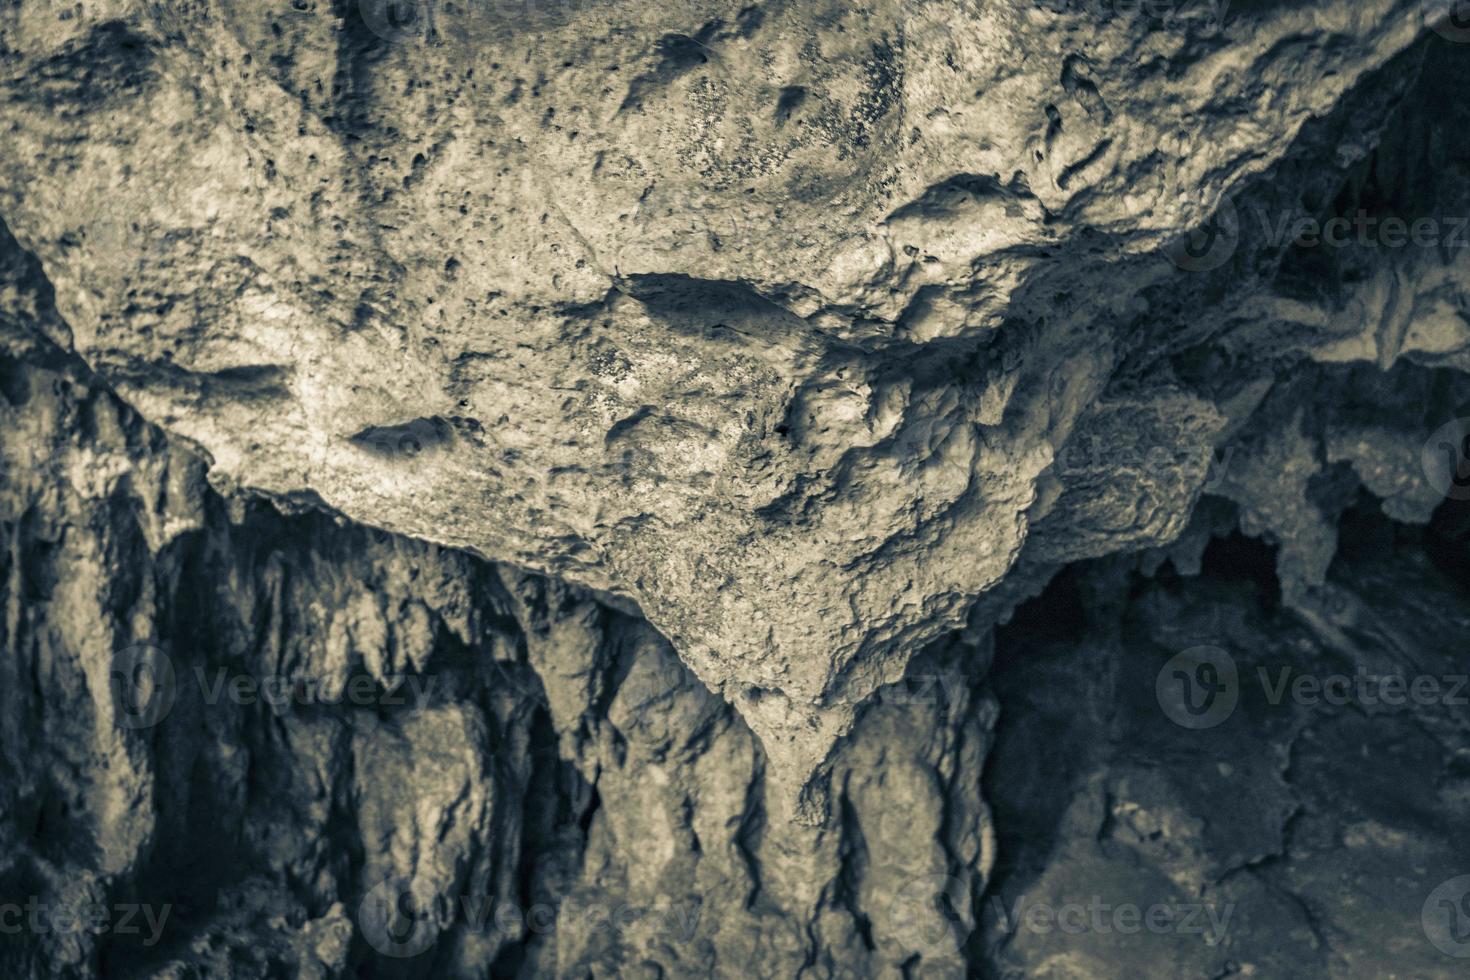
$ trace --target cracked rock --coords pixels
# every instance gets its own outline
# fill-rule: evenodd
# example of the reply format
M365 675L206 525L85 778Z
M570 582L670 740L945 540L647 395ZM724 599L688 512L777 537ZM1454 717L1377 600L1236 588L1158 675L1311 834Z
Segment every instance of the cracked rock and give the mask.
M0 634L0 962L17 977L805 976L1452 976L1470 950L1470 865L1452 830L1465 817L1465 734L1452 692L1463 668L1470 436L1470 35L1451 6L1418 0L1149 2L467 0L87 0L0 3Z

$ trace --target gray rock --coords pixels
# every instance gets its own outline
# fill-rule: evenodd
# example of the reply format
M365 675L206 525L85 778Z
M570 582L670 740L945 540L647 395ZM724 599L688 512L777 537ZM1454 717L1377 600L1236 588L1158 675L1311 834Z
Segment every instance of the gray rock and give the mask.
M1239 268L1250 254L1185 255L1172 243L1289 157L1314 119L1329 115L1426 32L1417 3L1226 9L1045 4L1017 12L964 3L849 5L392 4L369 1L274 8L186 3L14 6L3 18L7 188L0 205L17 239L43 263L76 351L143 415L207 452L215 484L314 500L363 523L461 548L632 601L705 683L735 705L762 740L783 795L793 800L854 721L849 695L895 681L917 649L963 622L971 601L1001 580L1020 553L1055 460L1138 348L1132 320L1171 320L1144 297L1150 284L1203 300L1218 264ZM1178 531L1194 495L1188 468L1112 515L1078 514L1091 553ZM1335 337L1322 356L1391 358L1403 346L1455 362L1464 338L1450 315L1416 342L1393 328L1392 349ZM1416 269L1424 290L1454 302L1457 286ZM1137 404L1145 418L1179 396L1163 386ZM1310 319L1312 308L1278 301L1272 315ZM1337 171L1373 147L1338 146ZM1064 512L1046 536L1069 538ZM1235 237L1259 237L1243 213ZM801 810L820 811L819 784Z
M828 2L631 4L606 0L298 0L289 5L117 0L66 5L17 0L0 8L0 633L0 929L7 976L238 976L1451 976L1461 957L1465 728L1445 698L1405 709L1262 698L1259 669L1456 677L1444 639L1462 634L1470 352L1468 35L1429 3ZM1092 903L1230 913L1214 932L1098 927ZM1084 927L1042 929L1023 915L1056 916L1079 905Z

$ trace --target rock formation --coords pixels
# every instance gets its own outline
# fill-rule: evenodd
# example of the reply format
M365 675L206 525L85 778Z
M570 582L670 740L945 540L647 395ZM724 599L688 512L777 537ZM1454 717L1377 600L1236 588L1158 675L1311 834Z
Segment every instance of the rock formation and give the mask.
M0 526L7 538L0 727L0 961L20 976L1321 976L1456 976L1470 929L1470 854L1453 831L1470 806L1467 724L1450 691L1467 660L1444 643L1470 620L1464 559L1470 431L1470 31L1459 11L1400 0L719 2L294 0L290 5L175 0L13 1L0 8ZM1308 700L1294 676L1433 678L1437 695L1404 703ZM60 928L55 909L150 910L157 929ZM1113 915L1168 911L1170 928L1127 930Z

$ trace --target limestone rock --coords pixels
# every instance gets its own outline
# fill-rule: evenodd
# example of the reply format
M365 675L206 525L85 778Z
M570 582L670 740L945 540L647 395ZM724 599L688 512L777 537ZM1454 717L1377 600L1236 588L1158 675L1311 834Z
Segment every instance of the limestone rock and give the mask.
M7 173L0 212L52 282L73 349L143 415L206 452L215 484L317 503L367 524L468 550L630 601L755 729L788 796L804 785L854 719L849 696L895 681L918 648L964 621L969 605L1009 571L1057 475L1046 473L1107 387L1139 352L1134 320L1172 321L1149 286L1205 301L1217 255L1181 259L1177 240L1293 154L1303 133L1389 69L1427 30L1415 2L1144 9L1045 4L1019 9L970 2L589 4L302 2L286 8L160 0L67 8L27 1L0 12ZM1112 518L1054 515L1047 535L1063 555L1153 541L1180 528L1197 472L1180 471L1161 500L1124 502ZM1465 340L1447 312L1431 336L1383 341L1454 362ZM1456 281L1394 266L1442 304L1458 302ZM1310 321L1314 308L1275 299L1272 315ZM1330 356L1394 355L1340 340ZM1339 146L1337 170L1369 151Z
M1453 976L1464 955L1466 732L1447 691L1431 703L1312 702L1272 674L1454 679L1465 626L1470 458L1470 33L1437 1L1161 2L450 0L92 0L0 3L0 859L0 973L22 977L1043 976ZM1201 930L1128 931L1111 915L1190 906L1222 916Z

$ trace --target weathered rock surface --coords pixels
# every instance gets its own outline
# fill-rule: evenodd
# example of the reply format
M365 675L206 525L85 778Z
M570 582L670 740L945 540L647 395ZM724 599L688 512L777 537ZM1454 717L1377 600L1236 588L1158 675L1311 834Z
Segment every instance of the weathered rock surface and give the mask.
M1455 976L1431 888L1464 873L1465 727L1444 705L1384 713L1251 702L1208 732L1172 724L1157 675L1186 646L1229 647L1241 674L1285 663L1318 675L1341 663L1450 677L1466 619L1462 475L1470 450L1469 32L1427 3L702 3L103 0L63 5L15 0L0 7L0 494L5 652L0 672L0 898L172 909L158 941L77 929L0 935L0 964L22 976L1136 976ZM1017 930L991 903L1084 904L1105 891L1111 904L1204 903L1237 916L1209 939ZM1084 635L1037 624L1076 612Z
M1467 660L1459 646L1442 642L1470 624L1463 507L1425 531L1393 524L1366 495L1341 522L1344 544L1326 579L1330 597L1295 612L1283 605L1269 550L1238 535L1210 545L1199 577L1181 578L1171 565L1127 594L1136 559L1085 563L1070 570L1000 634L991 684L1006 712L985 782L998 825L1000 862L981 912L978 962L994 977L1453 977L1464 973L1464 921L1453 908L1470 889L1470 855L1458 830L1470 812ZM1161 682L1179 693L1170 665L1191 647L1237 675L1215 715L1194 720L1156 699Z
M7 183L0 211L54 285L68 345L146 417L205 451L215 483L318 502L357 521L468 550L633 602L705 683L732 703L762 740L784 794L802 787L855 717L850 705L900 675L916 650L964 621L974 599L1003 579L1039 523L1048 526L1039 550L1061 559L1164 542L1183 525L1212 451L1247 409L1181 390L1160 349L1201 342L1226 320L1289 324L1272 352L1390 364L1402 353L1448 365L1464 360L1459 258L1378 259L1340 295L1312 298L1263 287L1289 260L1241 213L1233 252L1192 257L1170 249L1234 195L1282 221L1323 210L1352 171L1409 191L1433 171L1441 207L1462 191L1455 144L1420 146L1407 126L1392 171L1365 162L1431 52L1422 4L1401 2L1149 8L971 3L574 5L324 3L272 6L119 0L71 7L20 2L0 12ZM1189 462L1164 474L1125 471L1110 478L1147 486L1131 499L1071 506L1059 455L1092 431L1162 438ZM1085 473L1069 493L1091 499L1108 471Z
M84 366L2 317L0 520L5 607L0 683L0 908L0 933L0 974L17 977L668 976L873 976L917 967L955 977L994 849L979 779L996 713L979 687L986 651L957 640L923 655L921 673L879 695L833 760L833 817L820 827L800 826L767 800L764 751L741 717L697 681L656 631L573 588L449 550L306 513L285 517L269 504L222 498L204 484L205 466L97 385ZM102 932L56 925L58 913L108 909ZM928 902L931 881L948 882L958 918L952 924ZM8 297L36 320L47 320L46 297L14 287ZM11 249L13 276L38 273Z

